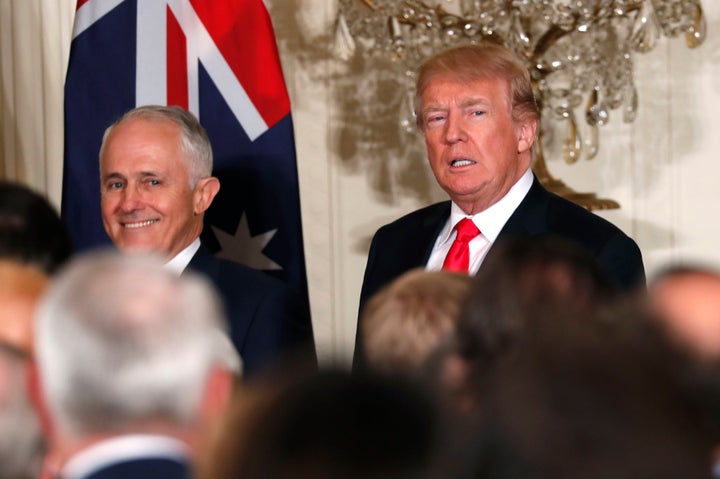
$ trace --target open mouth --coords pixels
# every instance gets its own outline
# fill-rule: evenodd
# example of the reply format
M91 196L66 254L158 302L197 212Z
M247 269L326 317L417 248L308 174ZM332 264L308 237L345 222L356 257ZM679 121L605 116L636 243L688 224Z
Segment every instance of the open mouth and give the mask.
M459 167L468 166L476 163L475 161L467 159L456 159L451 162L451 167Z
M123 228L134 229L145 227L150 225L158 221L159 220L153 219L149 220L147 220L138 222L128 223L122 223Z

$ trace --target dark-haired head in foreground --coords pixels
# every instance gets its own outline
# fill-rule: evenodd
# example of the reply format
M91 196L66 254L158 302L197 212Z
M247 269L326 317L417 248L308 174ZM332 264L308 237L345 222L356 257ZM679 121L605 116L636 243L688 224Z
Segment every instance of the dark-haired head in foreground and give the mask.
M443 421L435 403L425 390L408 381L384 376L352 375L344 372L323 371L281 386L276 383L255 401L249 396L241 394L236 397L220 439L206 460L207 469L199 476L203 479L420 479L429 478L442 444Z
M54 208L45 197L22 184L8 181L0 181L0 257L35 266L47 273L52 274L72 255L71 242L65 225Z

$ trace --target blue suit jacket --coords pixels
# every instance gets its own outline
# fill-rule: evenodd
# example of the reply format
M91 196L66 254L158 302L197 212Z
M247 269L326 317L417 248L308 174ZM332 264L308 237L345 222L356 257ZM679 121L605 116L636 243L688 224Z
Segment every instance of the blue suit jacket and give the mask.
M525 237L529 238L547 235L559 236L576 243L589 252L610 278L621 288L629 290L645 284L645 276L641 253L636 243L618 228L606 220L567 200L549 192L535 178L528 193L505 224L496 240L511 237ZM451 203L446 201L420 209L380 228L374 236L371 244L360 297L360 309L361 313L366 301L377 291L408 270L426 265L437 237L450 215ZM360 324L358 324L355 349L355 363L361 362Z
M260 271L213 256L206 247L201 246L189 263L188 268L205 276L215 285L223 300L230 327L230 336L232 341L243 360L243 375L248 378L289 354L302 353L316 361L311 322L307 308L285 283Z
M130 478L135 479L189 479L192 477L190 467L188 463L171 458L153 457L142 457L134 459L110 464L94 471L88 475L81 478L68 478L71 479L126 479Z

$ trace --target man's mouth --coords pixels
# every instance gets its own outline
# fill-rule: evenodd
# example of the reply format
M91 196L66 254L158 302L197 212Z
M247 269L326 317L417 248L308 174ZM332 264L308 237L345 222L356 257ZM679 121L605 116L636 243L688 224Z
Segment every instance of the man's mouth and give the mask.
M150 225L158 221L160 221L156 219L152 219L148 220L136 222L121 223L124 228L133 229L135 229L145 227Z
M467 159L456 159L451 162L451 167L459 167L468 166L476 163L475 161Z

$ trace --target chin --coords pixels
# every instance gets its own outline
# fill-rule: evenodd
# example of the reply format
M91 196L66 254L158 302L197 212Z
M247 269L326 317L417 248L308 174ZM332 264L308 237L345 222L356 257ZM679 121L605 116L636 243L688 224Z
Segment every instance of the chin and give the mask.
M153 245L137 244L127 244L118 248L125 253L133 253L144 254L157 252L158 248L151 246Z

